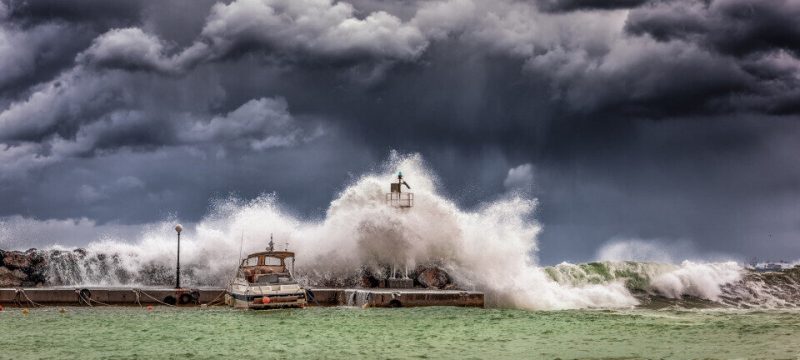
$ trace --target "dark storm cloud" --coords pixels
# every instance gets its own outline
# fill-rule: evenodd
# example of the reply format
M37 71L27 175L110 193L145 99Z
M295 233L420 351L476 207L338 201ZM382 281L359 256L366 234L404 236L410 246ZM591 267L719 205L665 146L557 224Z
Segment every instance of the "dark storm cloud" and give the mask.
M25 24L36 24L46 22L79 22L98 26L102 28L110 26L123 26L127 24L138 23L142 12L147 2L135 0L118 2L98 0L73 0L69 1L49 0L7 0L3 2L6 6L8 17L17 22Z
M90 48L79 56L79 61L105 68L154 71L166 73L182 73L201 63L238 57L250 52L271 53L285 59L317 57L334 62L352 63L366 58L379 61L412 60L418 57L429 43L418 28L403 22L397 17L382 11L371 13L362 19L357 17L353 6L345 2L311 1L259 1L239 0L228 4L218 3L212 7L201 32L193 44L179 51L169 52L164 41L137 28L114 29L96 39Z
M609 10L614 9L621 9L632 8L644 4L650 0L537 0L537 4L540 9L544 11L550 11L554 12L582 10L603 9Z
M80 51L91 41L95 34L82 27L72 27L67 24L59 23L45 23L24 29L12 24L0 24L0 66L3 70L0 74L0 94L7 98L13 98L25 92L27 88L37 83L49 80L60 71L71 66L73 62L72 57L76 52Z
M93 40L110 29L134 26L142 26L159 30L169 43L182 43L188 30L193 38L215 0L175 0L168 3L135 0L115 2L95 0L61 1L37 0L5 0L0 3L0 16L3 20L0 47L0 52L10 52L1 58L10 63L0 63L4 71L0 76L0 94L13 98L25 93L26 88L50 79L74 64L76 54L87 49Z
M660 41L681 39L699 43L723 53L739 56L746 56L754 53L771 52L782 49L793 52L797 55L800 51L800 24L797 20L800 15L800 3L789 0L762 2L742 0L719 0L710 2L694 1L670 1L658 2L633 10L629 16L625 30L637 35L648 34Z
M800 25L796 20L800 15L800 4L793 1L757 2L738 0L721 0L712 2L672 1L652 3L632 11L628 17L625 28L628 33L639 36L649 36L663 43L688 43L712 54L719 54L720 61L725 60L737 67L738 74L728 72L728 78L738 79L738 86L731 87L721 83L723 89L734 90L721 94L732 98L735 108L756 108L760 111L779 114L795 113L800 95L797 91L799 79L792 74L797 72L797 59L800 52Z
M204 98L211 102L219 94L214 90L209 91L201 90L192 92L193 98L181 100L174 92L179 91L172 83L155 88L148 82L139 82L128 74L117 72L95 73L76 68L74 72L66 73L55 81L40 88L26 101L12 103L0 116L0 132L3 140L13 145L36 143L48 157L62 157L94 155L99 151L116 150L122 148L156 148L164 146L176 146L209 144L236 147L244 146L256 150L293 145L319 135L322 129L311 127L305 130L297 124L289 112L288 105L283 98L267 98L249 99L227 113L194 107L196 101ZM161 96L157 102L136 95L145 91ZM203 82L202 80L186 78L180 84ZM164 106L166 102L172 103L170 107Z
M800 175L796 173L800 77L798 7L793 1L498 1L468 0L387 2L383 1L273 0L126 2L3 1L0 33L0 159L0 214L26 224L42 219L42 228L62 228L62 219L79 219L79 227L153 222L175 214L191 222L206 213L209 200L235 193L245 198L274 190L289 207L309 216L321 216L329 200L353 177L384 159L391 149L421 152L440 177L446 193L468 208L515 191L538 195L544 261L591 259L600 244L615 237L688 240L699 250L768 256L800 250L790 241L797 231ZM752 241L763 233L771 234L769 247Z

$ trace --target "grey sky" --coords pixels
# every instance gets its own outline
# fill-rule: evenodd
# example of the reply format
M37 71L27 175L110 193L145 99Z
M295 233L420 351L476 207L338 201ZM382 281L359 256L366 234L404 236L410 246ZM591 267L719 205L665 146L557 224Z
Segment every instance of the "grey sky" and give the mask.
M440 178L443 190L463 207L473 207L516 189L530 192L540 200L536 218L543 225L538 254L545 263L589 260L609 239L656 239L691 245L695 252L778 259L800 257L800 169L797 156L800 145L800 2L788 0L672 0L664 1L498 0L396 1L263 0L207 1L1 0L0 17L0 216L38 236L3 240L15 247L41 246L69 220L81 228L60 242L79 246L95 226L100 233L116 226L128 234L133 226L176 216L190 223L204 216L212 199L232 195L248 198L274 191L285 205L305 217L321 217L329 201L355 176L379 165L392 150L421 153Z

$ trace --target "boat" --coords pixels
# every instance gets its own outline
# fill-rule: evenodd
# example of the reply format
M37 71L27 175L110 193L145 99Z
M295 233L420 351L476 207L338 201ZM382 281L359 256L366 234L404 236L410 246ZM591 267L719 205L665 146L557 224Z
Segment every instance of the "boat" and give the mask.
M294 252L288 251L275 251L272 236L270 236L269 246L265 251L250 254L241 261L237 274L227 289L225 297L226 304L235 308L260 310L280 308L304 308L307 303L307 297L306 290L294 279L293 274L295 256ZM287 265L291 260L291 268Z

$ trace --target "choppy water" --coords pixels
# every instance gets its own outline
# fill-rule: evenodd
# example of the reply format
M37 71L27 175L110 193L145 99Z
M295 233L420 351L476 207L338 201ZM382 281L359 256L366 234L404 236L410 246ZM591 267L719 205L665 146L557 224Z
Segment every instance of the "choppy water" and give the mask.
M651 310L601 311L579 310L537 312L505 309L425 308L403 309L319 308L264 312L252 312L218 308L203 309L197 308L177 309L158 307L151 312L141 308L69 308L62 314L55 308L32 309L29 315L23 315L19 309L8 309L0 314L3 333L0 337L0 359L53 359L76 358L92 359L179 358L307 359L410 358L668 358L678 359L697 358L723 359L740 358L800 358L800 311L684 310Z

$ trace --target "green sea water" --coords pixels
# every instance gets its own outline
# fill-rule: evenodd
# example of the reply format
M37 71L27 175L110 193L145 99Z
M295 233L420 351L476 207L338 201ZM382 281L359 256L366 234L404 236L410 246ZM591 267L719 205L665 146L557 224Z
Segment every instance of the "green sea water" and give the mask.
M0 314L0 359L398 359L477 359L668 358L679 359L800 358L800 311L677 310L637 310L611 311L592 310L543 312L503 309L430 308L373 309L349 308L316 308L255 312L222 308L176 308L156 307L151 311L136 307L66 308L63 313L57 308L31 309L27 316L20 309L8 308Z

